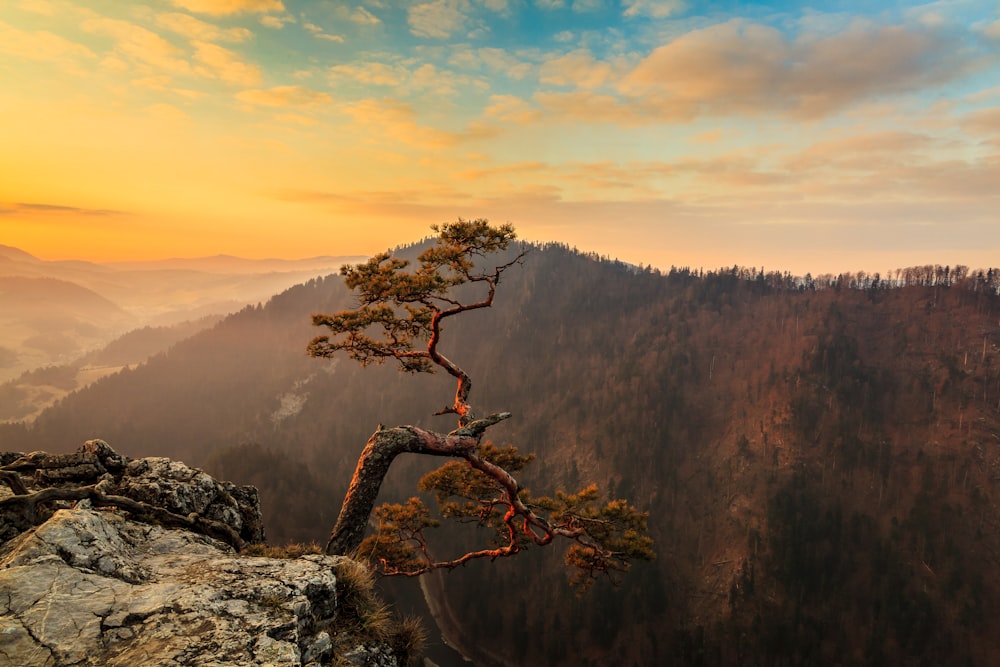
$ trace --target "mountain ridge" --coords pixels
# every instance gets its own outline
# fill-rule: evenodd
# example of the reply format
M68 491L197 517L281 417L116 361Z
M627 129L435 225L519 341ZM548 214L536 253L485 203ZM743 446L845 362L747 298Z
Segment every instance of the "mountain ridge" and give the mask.
M485 412L509 410L515 414L494 437L539 455L522 480L532 490L575 489L592 481L650 511L661 560L625 574L621 589L598 585L583 605L566 591L557 555L533 550L512 561L469 566L444 578L448 605L472 627L491 627L490 637L476 637L512 664L601 664L614 655L619 664L734 664L740 654L770 665L785 662L928 664L953 657L982 665L999 647L991 609L1000 608L1000 580L972 554L1000 553L1000 515L992 434L1000 432L1000 300L986 270L944 280L945 271L913 271L908 285L887 289L883 281L857 274L804 283L787 275L736 268L704 273L678 268L664 275L554 247L536 248L499 288L494 309L474 313L446 330L444 347L476 382L471 402ZM454 386L441 376L400 376L389 368L360 368L344 359L326 363L305 357L304 346L316 332L308 317L349 307L352 298L336 275L294 286L262 305L249 307L137 368L104 379L40 415L33 428L6 436L49 448L96 435L137 448L128 454L158 453L189 459L223 477L257 485L271 509L265 520L276 539L314 540L329 529L361 446L380 421L448 430L447 419L431 416ZM400 460L383 490L386 499L406 499L428 461ZM490 606L464 591L487 591L504 601ZM535 627L537 642L516 641L524 626ZM531 606L518 602L524 589L533 591ZM448 532L442 548L464 539Z

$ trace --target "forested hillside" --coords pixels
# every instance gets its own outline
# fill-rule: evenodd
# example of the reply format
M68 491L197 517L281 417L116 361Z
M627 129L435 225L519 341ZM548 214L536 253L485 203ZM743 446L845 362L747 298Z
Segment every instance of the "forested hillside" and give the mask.
M466 650L499 656L509 664L762 665L853 664L892 665L987 664L1000 650L1000 515L997 480L1000 464L1000 305L997 273L922 267L885 276L793 277L737 268L704 274L679 269L663 275L549 246L535 249L501 284L494 309L474 312L448 330L442 346L475 380L471 400L484 413L509 409L515 417L490 431L495 439L538 454L522 481L541 492L596 483L648 510L659 559L628 572L619 589L600 584L579 600L567 585L558 555L538 550L504 562L472 564L443 577L446 602L467 629ZM239 483L259 486L271 541L325 539L364 441L378 424L412 423L447 431L452 420L430 415L449 401L454 385L446 376L405 376L386 366L363 369L346 359L329 362L307 358L304 345L316 334L308 316L353 305L338 276L290 288L262 307L247 308L136 368L102 379L41 414L32 426L0 428L3 449L72 450L87 438L102 437L123 454L174 456ZM400 460L382 493L387 500L407 498L434 461Z

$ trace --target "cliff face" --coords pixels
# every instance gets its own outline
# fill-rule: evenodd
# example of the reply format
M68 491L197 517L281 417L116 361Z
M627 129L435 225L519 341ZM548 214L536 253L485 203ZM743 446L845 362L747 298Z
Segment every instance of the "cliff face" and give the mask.
M0 493L0 517L7 540L0 544L0 666L117 665L289 665L328 664L397 666L397 658L386 642L368 641L344 629L341 572L359 567L349 559L312 554L288 560L241 554L224 541L206 535L227 526L247 541L261 541L259 508L254 489L217 482L204 473L165 459L125 460L100 441L91 441L74 454L58 456L35 454L24 457L4 456L4 469L17 475ZM36 524L19 531L16 526L26 499L44 493L57 497L75 489L90 489L96 475L100 489L78 500L38 503ZM191 524L180 529L165 527L152 511L142 512L143 507L168 511L165 517L185 517ZM132 512L124 501L102 509L121 497L139 503Z

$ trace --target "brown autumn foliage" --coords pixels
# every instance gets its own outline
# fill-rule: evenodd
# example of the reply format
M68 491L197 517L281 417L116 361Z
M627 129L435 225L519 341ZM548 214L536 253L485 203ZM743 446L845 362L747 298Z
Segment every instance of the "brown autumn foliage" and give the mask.
M461 568L445 578L443 597L476 644L517 664L726 665L739 664L988 664L1000 651L1000 517L997 482L1000 465L1000 304L997 272L915 267L877 277L858 274L801 279L749 269L656 274L553 246L531 252L523 271L512 274L489 318L470 317L454 329L457 356L474 360L466 370L480 381L483 410L511 410L501 445L529 443L539 459L525 470L524 483L531 488L541 479L570 489L610 480L612 492L648 509L659 559L633 568L617 592L597 585L584 606L562 585L560 560L539 550L512 561ZM88 437L102 436L124 453L178 456L229 477L228 469L260 480L271 539L325 530L331 524L361 444L378 421L433 426L441 389L434 378L399 378L392 369L356 369L346 363L322 372L299 351L310 332L309 313L348 307L346 291L333 278L291 289L262 308L248 309L135 371L105 379L43 414L32 429L8 428L0 435L26 449L71 449ZM427 469L412 461L384 491L386 499L404 502ZM445 534L459 546L467 536Z

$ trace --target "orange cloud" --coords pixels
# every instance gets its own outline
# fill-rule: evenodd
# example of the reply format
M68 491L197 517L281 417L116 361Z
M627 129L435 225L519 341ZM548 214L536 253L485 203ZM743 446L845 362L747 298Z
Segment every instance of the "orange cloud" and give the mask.
M473 49L466 46L455 46L450 48L449 64L461 70L476 70L498 75L515 80L521 80L531 73L536 65L520 59L504 49L492 47Z
M814 144L784 162L788 170L797 171L818 169L831 170L842 170L847 169L868 172L891 165L914 161L914 156L934 146L935 140L925 135L904 131L882 131L857 134Z
M333 100L329 94L320 92L303 86L280 86L265 90L254 89L242 91L236 94L237 99L251 104L260 106L286 108L291 107L310 107L329 103Z
M457 173L455 177L470 181L481 181L502 176L519 175L535 175L541 172L551 172L553 168L549 164L537 161L525 161L511 164L489 167L478 167Z
M344 109L358 124L374 130L374 135L382 140L418 148L431 149L452 147L470 141L494 137L500 132L497 128L481 123L472 123L459 133L418 124L415 110L408 104L392 100L380 100L366 99L348 106Z
M484 116L488 118L494 118L500 121L524 125L528 124L538 119L541 115L539 110L526 101L511 95L492 95L490 99L490 104L484 109Z
M250 40L253 36L250 30L243 28L223 28L182 13L166 13L157 15L156 20L158 24L172 31L194 40L203 41L213 41L244 42Z
M587 49L579 49L569 53L550 60L542 64L540 68L540 78L543 83L548 83L560 86L571 86L589 89L595 89L606 83L615 74L610 63L597 61Z
M414 67L412 62L366 62L333 66L329 70L330 77L335 80L347 79L366 85L394 87L397 93L409 93L415 91L426 91L441 95L454 95L461 89L477 88L485 89L487 84L476 78L441 69L430 63L424 63Z
M978 110L970 113L964 116L961 120L962 127L975 132L979 132L987 134L996 135L1000 134L1000 107L994 107Z
M532 99L549 115L561 121L572 121L586 123L601 123L627 125L634 125L654 118L655 114L647 113L641 105L628 100L623 100L614 95L586 90L577 90L563 93L541 92L534 94ZM680 115L675 113L672 120L677 120Z
M330 73L333 77L351 79L361 83L382 86L398 86L408 77L409 71L404 66L397 64L389 64L378 62L368 62L359 64L336 65L330 68Z
M281 0L171 0L174 5L194 12L218 16L239 13L262 13L284 11L285 8Z
M116 40L116 53L136 63L175 74L186 75L192 73L192 68L179 49L155 33L143 27L121 20L105 18L94 18L83 21L82 28L88 32L109 35Z
M208 42L195 41L191 42L195 49L194 59L203 66L198 68L198 73L209 78L217 78L228 83L245 86L258 84L262 77L260 69L255 65L242 61L238 55L232 51Z
M20 0L18 7L25 11L48 16L52 16L56 14L56 11L52 4L46 0Z
M259 19L260 23L266 27L274 29L282 29L286 23L295 23L296 19L290 15L277 16L265 15Z
M95 59L96 55L88 48L47 31L23 31L0 21L0 52L22 58L39 61L59 63L69 68L74 68L80 59Z
M95 209L62 204L42 203L14 202L16 203L0 203L0 215L14 215L26 212L48 214L67 214L91 216L103 216L120 215L124 212L107 209Z
M776 113L807 118L820 117L866 99L911 91L952 80L969 72L977 63L958 37L933 26L876 26L858 22L836 34L806 34L791 42L775 28L736 19L691 32L655 49L623 81L620 88L645 114L654 113L670 118L689 117L698 114Z

